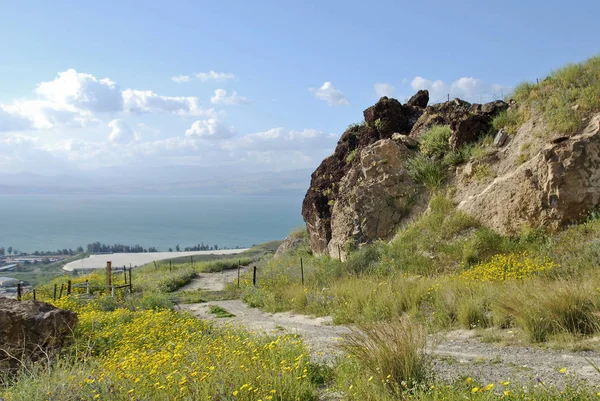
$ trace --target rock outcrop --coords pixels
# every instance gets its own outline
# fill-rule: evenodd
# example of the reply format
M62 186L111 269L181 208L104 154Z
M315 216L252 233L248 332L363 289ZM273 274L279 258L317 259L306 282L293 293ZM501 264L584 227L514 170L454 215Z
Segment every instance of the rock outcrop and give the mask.
M43 357L57 347L64 345L72 336L72 331L77 323L77 315L73 312L59 309L47 303L35 301L25 301L21 302L10 298L0 298L0 371L17 368L21 363L11 356L16 356L20 359L25 358L35 360Z
M555 229L582 218L587 212L600 204L600 132L599 127L600 115L596 115L581 134L570 137L564 137L551 141L539 152L529 160L515 169L497 177L479 193L470 196L459 203L458 208L478 218L481 222L499 232L507 234L518 233L524 225Z
M450 145L455 148L477 140L480 136L489 132L493 116L509 107L506 103L499 101L478 105L459 100L428 106L429 94L426 90L417 92L405 105L393 98L383 97L373 106L364 111L364 124L351 126L342 135L332 156L325 159L312 175L310 187L303 201L302 213L308 230L311 249L317 253L327 253L333 257L344 257L346 249L377 240L390 238L419 202L426 195L422 187L410 179L404 166L407 159L411 157L418 148L418 138L435 124L449 125L452 130Z
M371 242L378 239L391 239L395 232L398 224L409 215L419 196L420 187L410 178L404 166L406 161L415 154L403 144L390 139L382 139L362 149L359 163L354 164L339 184L339 193L332 208L331 219L331 238L328 244L327 251L330 255L344 259L348 250L356 247L360 244Z
M457 149L465 144L476 141L480 136L488 133L490 128L490 124L494 116L500 112L508 108L508 104L502 101L496 101L484 104L474 104L458 99L452 101L433 105L426 108L424 112L411 129L410 136L416 139L423 135L434 125L446 125L450 126L452 133L449 141L451 149Z
M302 213L307 226L311 248L314 252L321 253L326 252L332 236L331 222L332 210L338 196L341 181L348 172L352 166L359 163L362 149L382 139L389 139L394 133L403 134L409 134L413 126L423 112L424 98L429 96L425 90L416 101L412 102L417 105L403 105L395 99L383 97L373 106L363 112L365 124L351 126L342 135L333 154L324 160L311 176L311 183L303 202Z

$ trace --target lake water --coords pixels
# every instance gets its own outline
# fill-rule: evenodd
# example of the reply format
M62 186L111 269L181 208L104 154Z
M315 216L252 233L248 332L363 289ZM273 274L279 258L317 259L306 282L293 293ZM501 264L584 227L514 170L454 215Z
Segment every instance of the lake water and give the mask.
M52 250L82 246L97 241L109 244L117 243L131 245L138 244L146 248L152 246L163 252L179 244L182 248L201 243L230 247L244 247L276 239L283 239L292 229L303 225L301 214L302 197L270 196L108 196L0 196L0 246L12 247L21 251Z

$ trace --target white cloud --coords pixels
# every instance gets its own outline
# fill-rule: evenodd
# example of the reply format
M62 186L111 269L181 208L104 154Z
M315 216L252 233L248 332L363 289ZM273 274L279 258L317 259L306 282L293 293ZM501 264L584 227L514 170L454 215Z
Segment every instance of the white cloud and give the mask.
M456 97L472 102L479 102L483 103L497 99L502 97L503 92L508 93L508 88L498 84L488 84L479 79L471 77L463 77L448 84L441 80L430 80L417 76L411 82L411 86L413 90L428 89L430 95L431 103L435 103L447 100L448 94L451 99Z
M390 84L386 83L378 83L374 84L374 89L377 96L379 98L384 97L382 96L392 97L395 91L395 87Z
M123 101L119 87L112 81L108 78L98 79L91 74L79 73L75 69L71 69L59 73L57 78L52 81L40 83L35 92L44 97L49 101L56 104L72 106L78 109L87 110L93 112L107 112L120 111L122 108Z
M343 93L343 92L334 87L332 83L328 81L324 83L321 87L317 89L313 88L309 88L309 91L313 92L318 99L328 102L329 105L348 105L350 104L348 100Z
M171 77L171 80L177 83L181 83L188 82L190 81L191 77L187 75L179 75Z
M186 137L192 137L211 140L220 140L229 138L235 135L234 127L227 127L221 123L218 119L213 117L205 120L198 120L194 122L190 128L185 131Z
M28 129L32 127L32 122L28 119L23 116L19 113L15 111L11 112L4 106L0 105L0 132L19 131Z
M183 116L193 116L216 117L218 113L212 108L207 109L200 106L197 97L172 97L159 95L149 90L138 90L128 89L123 91L124 109L126 111L137 113L148 113L165 112Z
M51 129L57 126L86 127L98 122L92 112L78 108L72 105L44 100L27 100L25 101L15 101L11 104L7 105L0 105L7 112L22 119L26 119L30 121L30 125L36 129Z
M227 95L227 91L223 89L216 89L214 96L211 97L211 103L216 104L230 105L249 104L250 102L246 97L238 95L236 91L232 91L231 95Z
M129 143L139 138L138 137L135 131L129 127L127 123L120 119L114 119L108 123L108 127L112 129L108 137L109 141L115 143Z
M221 72L216 72L212 70L208 71L210 72L200 72L195 74L197 78L201 80L203 82L211 80L218 81L222 81L233 80L236 78L234 74Z

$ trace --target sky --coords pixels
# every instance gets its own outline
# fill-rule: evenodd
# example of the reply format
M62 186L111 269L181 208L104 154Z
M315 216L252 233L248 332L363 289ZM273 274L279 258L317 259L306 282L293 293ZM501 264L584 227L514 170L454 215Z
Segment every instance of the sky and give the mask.
M51 175L79 172L90 174L107 167L125 170L177 166L194 166L231 174L316 168L323 158L332 153L339 136L349 124L362 121L362 111L386 94L404 102L419 89L429 89L432 103L457 96L472 102L484 102L507 95L517 83L546 76L553 69L599 54L597 30L600 2L595 0L545 1L375 1L198 1L0 1L0 172Z

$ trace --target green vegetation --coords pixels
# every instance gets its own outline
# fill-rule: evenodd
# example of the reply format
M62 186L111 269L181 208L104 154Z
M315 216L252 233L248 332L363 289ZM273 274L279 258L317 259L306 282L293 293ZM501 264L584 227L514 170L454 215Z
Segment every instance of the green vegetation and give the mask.
M423 154L419 153L418 155L410 159L406 163L406 167L411 178L415 181L424 184L429 190L435 190L440 188L446 178L447 171L445 166L441 162L434 159Z
M350 164L351 163L353 162L356 157L357 153L357 149L355 149L351 151L346 158L346 163Z
M522 339L534 342L547 341L567 334L573 341L599 331L600 297L596 288L600 288L600 275L595 268L600 261L600 251L590 244L600 232L600 220L592 219L551 238L539 231L525 230L519 237L505 237L481 226L476 220L456 210L450 201L439 194L431 199L428 212L399 231L394 241L362 247L351 253L345 263L326 257L311 257L307 250L275 260L265 261L259 264L260 279L257 287L252 287L247 276L243 283L242 296L250 304L272 312L286 310L319 315L332 315L336 323L364 323L390 321L408 315L425 325L430 332L456 327L472 328L499 327L512 327L522 332ZM304 261L305 288L300 283L299 257Z
M225 309L217 305L210 305L209 309L210 313L214 314L217 318L227 318L234 317L236 316Z
M452 132L449 126L443 125L435 125L428 130L419 140L420 147L420 151L427 156L439 158L443 157L450 149L449 144L449 140Z
M600 55L581 63L571 64L556 71L552 72L549 76L535 84L527 82L518 86L511 97L517 102L517 107L512 107L507 111L498 115L493 121L494 129L504 128L508 133L515 133L518 127L532 116L541 117L547 125L549 131L572 135L580 129L584 118L590 113L600 111Z

